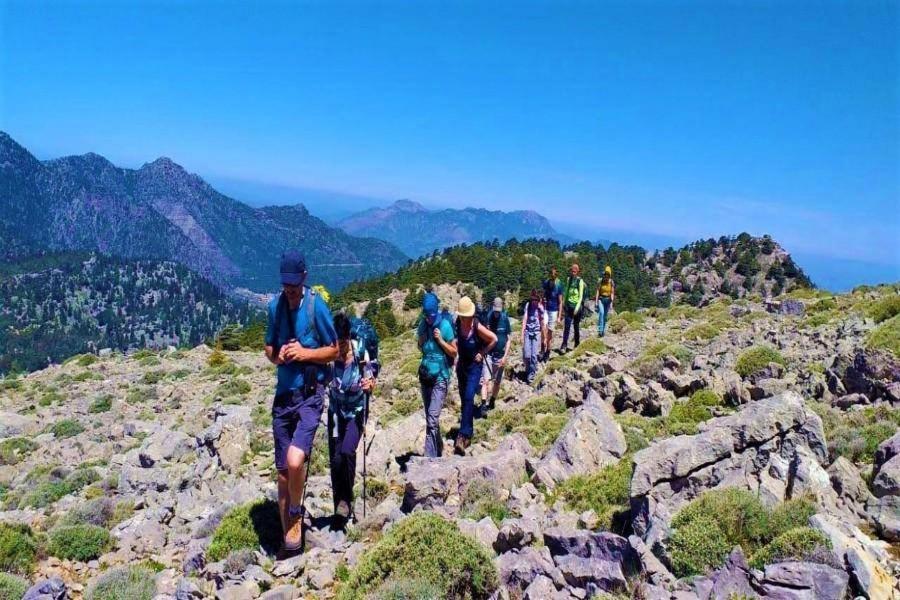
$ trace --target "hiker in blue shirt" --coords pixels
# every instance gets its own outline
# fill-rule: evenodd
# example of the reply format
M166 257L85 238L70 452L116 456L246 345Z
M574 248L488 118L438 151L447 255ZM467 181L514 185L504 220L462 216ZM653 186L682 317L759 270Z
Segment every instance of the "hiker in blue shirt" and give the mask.
M277 368L277 384L272 410L275 464L278 475L278 498L284 537L283 552L291 553L300 549L302 543L303 511L307 465L324 405L325 389L331 374L330 364L338 355L337 338L330 311L324 299L304 284L307 277L305 259L299 251L289 250L282 255L280 269L282 293L269 301L267 329L265 339L265 355Z
M564 288L561 281L558 276L558 271L554 265L550 270L548 279L543 282L542 287L546 320L546 332L543 344L542 360L548 361L552 347L552 337L557 323L560 319L559 309L563 304L563 300Z
M436 457L441 456L443 448L440 431L440 415L448 390L451 373L450 369L457 356L457 348L454 329L449 315L440 312L439 301L435 294L428 293L424 295L422 315L417 330L418 346L422 354L418 373L426 420L426 431L424 453L426 457Z

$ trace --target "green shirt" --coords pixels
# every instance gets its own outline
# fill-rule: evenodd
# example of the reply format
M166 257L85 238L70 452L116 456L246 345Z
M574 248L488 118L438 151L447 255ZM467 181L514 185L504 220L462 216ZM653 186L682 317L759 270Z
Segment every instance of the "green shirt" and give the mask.
M432 334L433 327L429 328L423 318L417 332L418 337L425 337L425 341L421 349L422 355L421 364L425 365L429 373L441 380L450 381L450 366L446 354L434 338ZM443 340L447 343L451 343L455 338L454 328L448 319L441 319L440 330Z
M569 277L567 280L564 296L566 303L576 309L580 307L583 301L585 286L584 281L579 277L575 278Z

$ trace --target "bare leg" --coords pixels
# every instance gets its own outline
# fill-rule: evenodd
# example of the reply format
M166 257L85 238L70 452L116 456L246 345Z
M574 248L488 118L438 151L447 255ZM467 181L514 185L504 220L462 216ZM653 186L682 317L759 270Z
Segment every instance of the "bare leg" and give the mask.
M289 501L288 470L278 471L278 480L277 484L278 490L278 497L279 513L281 520L282 532L287 532L287 525Z
M306 456L303 450L291 445L288 450L287 456L288 470L288 493L290 501L290 506L297 507L301 505L303 497L306 472Z

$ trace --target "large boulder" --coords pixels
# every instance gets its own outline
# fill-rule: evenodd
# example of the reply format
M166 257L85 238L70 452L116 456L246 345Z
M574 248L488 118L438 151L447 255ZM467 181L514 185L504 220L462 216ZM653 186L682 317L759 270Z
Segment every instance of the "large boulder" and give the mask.
M723 566L707 576L697 578L693 581L694 591L701 600L714 600L728 598L749 598L755 595L752 587L750 570L745 555L740 547L735 547Z
M841 600L845 599L849 578L844 571L827 565L809 562L789 561L766 566L761 578L754 585L762 597L783 600Z
M879 498L871 498L866 507L866 515L880 537L891 542L900 542L900 495L892 495Z
M605 404L597 393L591 390L582 408L578 410L562 431L556 441L544 457L535 465L533 481L552 488L558 483L576 474L586 474L618 461L626 453L627 445L621 427L614 419L611 409Z
M557 566L570 586L583 589L590 593L600 590L608 592L627 589L627 575L636 572L638 564L638 557L626 538L607 532L597 532L553 527L544 531L544 541Z
M757 492L765 503L773 505L790 497L805 494L816 496L835 495L822 465L826 460L827 452L821 419L806 407L798 393L786 392L780 395L746 405L740 412L711 420L701 425L701 432L691 436L678 436L660 441L633 455L635 467L630 489L634 531L645 540L655 542L663 539L670 520L680 508L707 490L730 487L739 487Z
M215 409L213 424L201 433L198 440L199 444L205 446L212 455L217 456L222 466L226 471L236 473L241 466L243 458L250 447L251 436L254 429L250 407L235 405L218 405Z
M879 497L900 495L900 431L880 444L875 455L872 485L873 493Z
M831 392L839 396L844 394L838 393L842 389L847 393L859 393L868 396L873 402L880 399L894 403L896 394L896 385L900 380L900 360L885 350L859 349L853 353L838 355L829 371L840 380L841 386L834 382L829 382L833 388Z
M509 491L519 485L526 476L526 459L535 452L523 434L515 434L506 438L495 451L472 457L412 458L407 467L403 510L408 512L419 506L426 508L439 508L448 515L454 516L458 513L469 486L476 481L488 482L493 489Z
M838 507L862 519L866 514L866 505L874 498L854 465L844 457L839 457L828 467L827 472L830 478L832 486L838 497Z
M504 553L497 558L496 563L501 582L509 589L523 591L539 576L543 576L553 581L557 588L565 587L566 582L561 572L555 565L548 550L544 548L539 550L531 547L517 551Z
M810 526L820 532L830 541L831 549L837 564L845 565L852 578L852 582L855 590L869 598L894 598L898 592L895 588L897 582L886 569L889 556L885 543L874 541L856 527L839 518L823 514L817 514L810 518Z

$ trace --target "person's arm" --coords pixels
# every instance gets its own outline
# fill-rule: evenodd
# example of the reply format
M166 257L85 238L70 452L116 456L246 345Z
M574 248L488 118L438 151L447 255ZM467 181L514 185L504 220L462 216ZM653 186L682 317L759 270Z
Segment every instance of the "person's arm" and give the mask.
M266 345L264 349L266 358L274 365L279 365L284 364L282 360L275 354L274 347L270 345Z
M457 345L455 337L448 342L444 338L443 332L441 331L440 327L436 327L433 332L433 337L444 353L454 360L457 355Z
M423 320L419 323L418 330L417 329L418 347L420 351L422 349L427 339L426 336L427 328L428 327L424 326L428 324Z
M611 293L610 300L611 298L610 308L611 310L615 300L615 283L612 279L611 282Z
M584 280L580 279L578 286L578 301L576 305L574 313L577 314L581 311L584 299L585 287Z
M267 327L264 342L264 352L267 359L274 365L280 365L284 363L276 353L274 347L275 334L276 334L275 330L274 316L270 306L267 306Z
M482 351L482 357L490 353L497 343L497 336L487 327L479 323L476 332L487 345Z
M338 356L338 349L337 336L330 311L325 302L320 296L316 295L313 316L314 322L312 326L316 332L321 345L317 348L305 348L298 342L291 343L284 352L284 358L288 361L293 361L312 363L324 365L334 361Z

